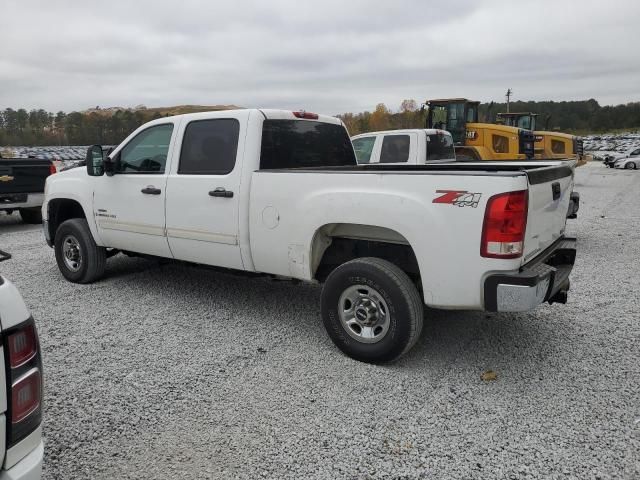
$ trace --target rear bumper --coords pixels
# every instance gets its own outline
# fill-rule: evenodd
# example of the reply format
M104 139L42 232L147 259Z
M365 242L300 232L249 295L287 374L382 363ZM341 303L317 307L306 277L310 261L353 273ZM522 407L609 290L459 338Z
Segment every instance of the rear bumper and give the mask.
M575 262L576 250L576 238L562 238L533 260L515 272L503 272L491 275L486 278L484 285L484 300L485 310L497 312L515 312L532 310L543 302L556 303L566 303L568 290L570 285L569 276Z
M21 208L34 208L42 206L44 199L44 193L29 193L27 194L4 194L0 195L0 210L15 210Z
M41 480L42 465L44 452L44 447L42 441L38 445L38 446L11 468L7 470L0 470L0 480Z

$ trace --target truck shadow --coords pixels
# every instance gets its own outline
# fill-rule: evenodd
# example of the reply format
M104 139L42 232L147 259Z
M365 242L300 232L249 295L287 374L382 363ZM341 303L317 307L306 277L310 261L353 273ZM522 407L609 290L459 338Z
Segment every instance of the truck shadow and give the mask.
M25 224L22 220L19 214L15 212L8 216L5 212L0 212L0 235L9 233L24 232L32 231L42 229L42 225Z
M179 289L180 302L194 308L194 315L205 319L214 315L211 310L224 311L223 318L214 321L229 322L229 327L244 323L246 329L258 317L267 342L270 337L278 338L278 332L285 327L297 331L301 342L320 354L343 356L326 335L319 310L321 286L312 284L278 281L263 277L251 277L178 262L163 262L123 257L109 260L106 277L103 281L119 288L138 288L141 283L158 298L176 298L176 285ZM561 307L543 306L532 312L513 314L499 314L470 311L449 311L426 309L423 330L419 340L410 352L394 363L373 367L377 368L407 371L432 371L437 376L439 371L459 370L479 375L486 369L534 368L559 349L562 342L558 337L567 321L562 315ZM271 345L270 348L302 348L293 339L291 345ZM201 331L207 336L207 328L203 322ZM184 326L191 325L194 320L190 318ZM347 363L352 360L343 357Z

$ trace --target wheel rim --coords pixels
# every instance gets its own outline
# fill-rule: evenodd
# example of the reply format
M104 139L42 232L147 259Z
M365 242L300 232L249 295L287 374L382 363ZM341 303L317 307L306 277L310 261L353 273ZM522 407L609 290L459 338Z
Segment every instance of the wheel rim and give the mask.
M63 238L62 251L65 264L67 268L73 272L79 271L82 266L83 258L79 242L74 236L70 235Z
M389 329L390 321L389 311L386 303L378 291L366 285L352 285L345 290L340 297L338 304L338 310L342 326L351 337L360 342L369 344L381 341L386 335Z

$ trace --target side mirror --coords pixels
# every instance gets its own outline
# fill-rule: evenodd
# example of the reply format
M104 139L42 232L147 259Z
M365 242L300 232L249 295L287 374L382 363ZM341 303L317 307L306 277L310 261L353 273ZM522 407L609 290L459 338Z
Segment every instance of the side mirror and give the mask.
M103 151L101 145L93 145L88 148L85 161L86 162L87 174L90 176L102 176L104 173L104 168Z

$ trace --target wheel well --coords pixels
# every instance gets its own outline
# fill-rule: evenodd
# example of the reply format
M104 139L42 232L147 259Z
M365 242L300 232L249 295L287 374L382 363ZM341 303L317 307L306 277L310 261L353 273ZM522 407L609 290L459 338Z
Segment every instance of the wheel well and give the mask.
M333 270L344 263L357 258L368 257L374 257L386 260L396 265L406 273L416 284L420 284L420 273L418 263L414 252L410 245L377 240L358 239L339 237L331 237L331 242L324 252L315 271L314 278L323 283Z
M69 199L54 199L49 202L48 207L48 226L50 237L53 241L56 232L60 224L67 220L74 218L87 218L81 205L77 201Z

